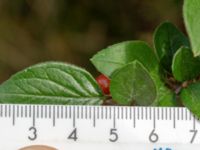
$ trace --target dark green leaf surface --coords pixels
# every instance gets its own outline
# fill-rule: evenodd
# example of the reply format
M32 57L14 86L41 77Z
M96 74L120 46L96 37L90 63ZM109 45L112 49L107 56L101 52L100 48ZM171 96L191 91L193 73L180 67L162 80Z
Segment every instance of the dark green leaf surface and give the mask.
M157 55L160 61L162 66L168 71L171 72L171 68L172 60L173 56L178 49L182 46L190 47L189 46L189 42L185 35L176 28L172 23L168 22L164 22L157 28L154 34L154 43Z
M95 67L102 73L108 76L112 76L110 75L116 70L131 62L135 60L137 60L143 64L150 72L155 69L155 68L158 64L158 62L155 55L153 51L145 42L139 41L126 41L128 42L124 42L113 45L97 53L91 60Z
M156 97L156 88L152 79L148 72L140 62L136 61L133 62L125 66L112 75L110 88L111 94L113 98L118 104L123 105L130 105L133 103L137 105L147 106L152 104L154 101Z
M181 94L181 98L184 106L185 106L199 118L200 118L200 91L199 93L200 89L200 84L199 82L188 86L187 88L182 90Z
M96 82L90 74L83 69L77 67L72 65L56 62L48 62L46 63L38 64L22 71L13 76L8 80L1 85L0 86L0 99L1 103L16 103L39 104L61 104L72 105L70 104L76 105L80 104L81 105L94 105L102 103L103 97L101 92Z
M183 8L184 19L187 31L189 35L192 48L192 50L194 54L194 56L196 56L200 55L200 0L184 0L184 10Z
M181 81L189 80L192 79L196 77L200 74L200 58L198 57L196 57L194 58L192 51L188 48L181 47L176 53L173 60L172 69L173 74L176 79L176 80Z

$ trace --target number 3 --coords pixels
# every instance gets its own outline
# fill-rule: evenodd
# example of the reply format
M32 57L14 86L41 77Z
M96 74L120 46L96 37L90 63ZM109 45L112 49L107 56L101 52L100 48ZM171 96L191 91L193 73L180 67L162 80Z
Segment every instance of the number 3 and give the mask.
M37 138L37 129L35 127L31 127L30 126L29 131L32 131L33 136L28 136L28 139L32 141L36 140Z

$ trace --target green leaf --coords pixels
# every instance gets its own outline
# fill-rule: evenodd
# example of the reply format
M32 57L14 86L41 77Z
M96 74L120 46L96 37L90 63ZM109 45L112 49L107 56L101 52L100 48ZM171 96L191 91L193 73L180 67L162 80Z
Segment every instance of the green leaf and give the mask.
M28 68L20 72L13 76L8 80L1 85L0 86L0 99L1 103L16 103L39 104L50 104L83 105L90 105L101 104L104 97L102 95L101 91L96 82L90 74L83 69L77 67L72 65L56 62L48 62L46 63L38 64Z
M185 90L184 88L181 92L181 99L183 103L184 107L185 106L199 118L200 116L200 91L199 93L200 89L200 82L196 83L189 85Z
M153 105L155 106L168 107L177 106L176 96L174 92L173 92L169 89L163 85L161 86L160 86L157 93L157 97Z
M183 11L184 19L187 31L189 35L192 48L192 50L194 54L194 56L196 56L200 55L200 1L198 0L185 0L184 3L184 7Z
M127 41L125 42L119 43L111 46L97 53L91 60L95 67L102 73L108 76L112 76L110 75L116 70L133 61L136 60L140 61L150 72L158 65L158 62L156 57L153 51L145 42L139 41Z
M154 84L154 82L148 72L145 68L140 62L136 61L133 62L123 67L112 75L111 78L111 83L110 88L111 94L113 98L118 104L123 105L130 105L134 103L137 105L147 106L152 104L154 101L156 97L156 88Z
M178 30L176 26L169 22L164 22L155 30L154 37L154 43L157 55L160 61L162 66L169 72L171 72L171 66L173 57L176 51L182 46L190 47L189 46L189 42L187 38L183 33Z
M173 60L172 69L173 74L176 80L181 81L189 80L194 78L198 76L200 73L200 58L198 57L194 57L192 51L188 48L181 47L176 53Z

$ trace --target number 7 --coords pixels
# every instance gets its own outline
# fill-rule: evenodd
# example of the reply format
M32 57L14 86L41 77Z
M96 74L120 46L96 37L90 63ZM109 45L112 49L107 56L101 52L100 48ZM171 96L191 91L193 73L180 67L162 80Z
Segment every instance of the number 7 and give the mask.
M198 132L198 130L190 130L191 134L192 132L193 134L192 138L190 142L192 144L194 141Z

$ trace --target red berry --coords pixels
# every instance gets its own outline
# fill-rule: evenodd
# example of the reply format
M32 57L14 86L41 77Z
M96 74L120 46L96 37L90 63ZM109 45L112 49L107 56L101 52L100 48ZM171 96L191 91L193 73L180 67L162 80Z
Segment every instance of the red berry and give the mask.
M102 74L100 75L96 78L96 80L101 88L104 94L108 94L106 95L110 94L110 88L109 90L110 85L110 81L109 78Z

